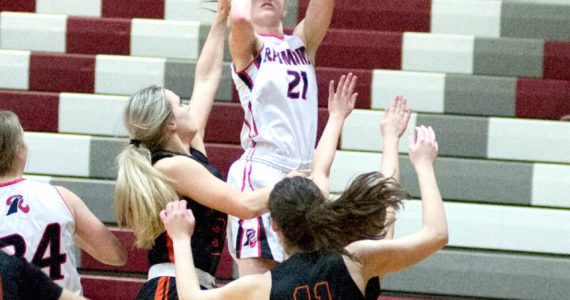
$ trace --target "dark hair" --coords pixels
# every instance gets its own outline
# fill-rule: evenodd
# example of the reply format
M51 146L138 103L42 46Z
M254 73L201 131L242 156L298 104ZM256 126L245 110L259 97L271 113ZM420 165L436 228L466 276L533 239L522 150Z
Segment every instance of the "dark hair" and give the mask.
M337 200L328 200L312 180L302 177L285 178L276 184L270 195L268 206L271 213L272 221L276 221L282 231L284 238L284 247L288 250L296 249L303 252L324 251L337 251L350 256L343 248L355 241L369 238L378 239L384 236L386 226L386 212L389 207L396 209L400 208L402 200L408 198L409 194L405 192L394 178L385 178L378 172L370 172L358 176Z

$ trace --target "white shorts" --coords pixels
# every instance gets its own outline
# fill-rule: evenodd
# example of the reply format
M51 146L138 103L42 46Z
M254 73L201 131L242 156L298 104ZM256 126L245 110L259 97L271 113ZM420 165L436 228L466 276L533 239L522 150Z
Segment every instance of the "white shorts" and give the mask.
M283 262L283 249L278 240L277 234L271 229L269 217L270 213L266 213L256 218L244 220L228 215L227 239L228 239L229 252L234 259L249 258L255 258L259 257L272 260L279 262ZM282 179L287 175L286 171L261 162L241 160L241 159L232 164L228 173L228 177L227 182L241 191L252 191L256 189L273 185Z

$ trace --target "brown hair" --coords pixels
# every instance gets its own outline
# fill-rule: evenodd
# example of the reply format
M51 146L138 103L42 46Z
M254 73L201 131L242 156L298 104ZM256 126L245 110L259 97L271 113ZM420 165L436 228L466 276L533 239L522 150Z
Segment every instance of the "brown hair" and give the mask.
M125 126L134 142L126 147L118 156L117 161L119 168L115 191L115 207L118 224L132 229L135 236L135 244L140 248L151 248L155 240L165 229L159 217L160 211L165 208L167 203L177 199L177 195L170 181L151 165L151 152L161 148L167 138L166 129L168 124L173 118L172 105L166 98L164 88L157 86L151 86L135 92L130 98L124 114Z
M359 175L337 200L327 200L317 186L309 179L301 177L286 178L276 184L271 194L268 204L272 220L278 223L285 238L283 242L287 250L298 250L303 252L324 251L337 251L350 256L343 248L355 241L368 238L381 238L385 233L387 208L391 207L397 209L401 206L401 201L409 196L393 178L384 178L378 171Z
M0 175L5 175L11 171L17 154L19 150L24 144L22 127L21 126L17 115L10 111L0 111Z

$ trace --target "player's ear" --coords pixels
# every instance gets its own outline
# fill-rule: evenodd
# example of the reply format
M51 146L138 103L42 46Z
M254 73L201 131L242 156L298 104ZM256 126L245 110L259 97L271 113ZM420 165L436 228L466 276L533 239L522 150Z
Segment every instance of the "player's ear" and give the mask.
M272 218L269 218L270 225L273 231L276 232L280 232L281 230L278 224L276 223L278 222L273 221Z

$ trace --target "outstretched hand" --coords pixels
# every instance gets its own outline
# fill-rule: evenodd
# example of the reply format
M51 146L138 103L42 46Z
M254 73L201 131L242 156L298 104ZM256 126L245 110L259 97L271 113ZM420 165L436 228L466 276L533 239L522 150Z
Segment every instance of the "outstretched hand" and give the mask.
M396 96L393 100L390 106L384 111L382 120L380 124L381 129L381 133L384 138L391 136L399 138L402 136L406 129L412 112L407 106L407 100L402 96Z
M165 226L167 232L171 239L175 240L185 238L190 238L194 230L195 224L195 219L191 210L187 208L187 200L180 200L168 203L165 209L160 212L160 217Z
M438 143L436 139L436 135L434 131L431 127L427 127L422 125L415 128L413 132L409 136L409 156L412 163L415 167L426 165L433 166L436 160L438 152Z
M357 80L357 76L350 73L347 75L343 75L340 79L335 93L334 88L334 82L335 81L331 80L329 86L328 109L330 116L340 116L344 121L353 110L358 93L354 93L355 88Z

